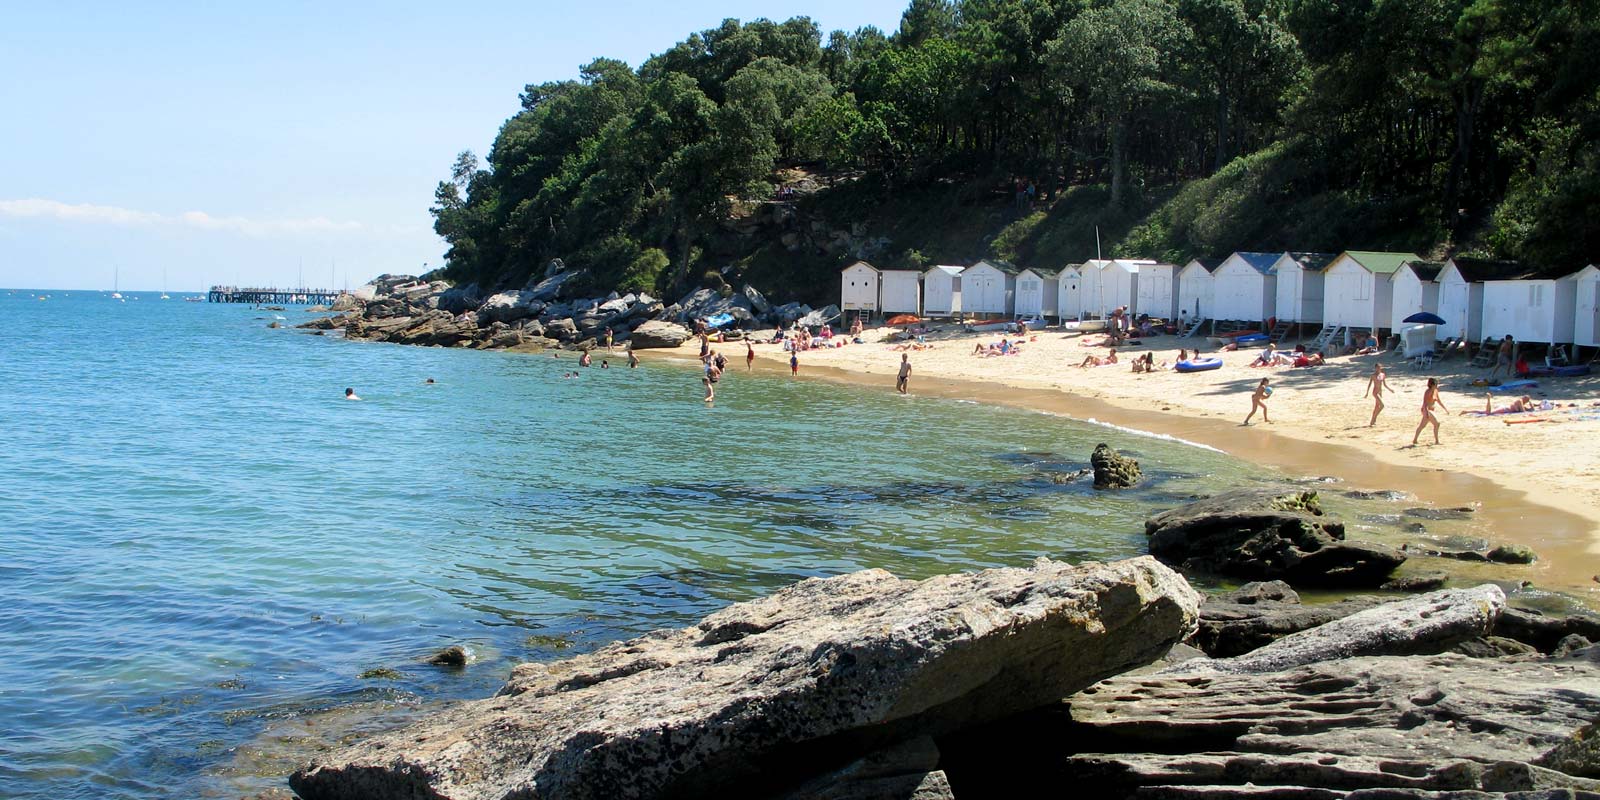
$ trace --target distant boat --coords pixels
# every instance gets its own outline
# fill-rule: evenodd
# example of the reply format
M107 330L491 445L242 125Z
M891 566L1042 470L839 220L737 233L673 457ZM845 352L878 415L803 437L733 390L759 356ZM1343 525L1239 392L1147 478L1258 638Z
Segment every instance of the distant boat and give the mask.
M165 266L163 269L163 289L159 299L164 300L170 299L170 298L166 291L167 279L167 272Z
M114 275L114 290L110 297L120 301L124 299L119 290L119 268L115 268Z

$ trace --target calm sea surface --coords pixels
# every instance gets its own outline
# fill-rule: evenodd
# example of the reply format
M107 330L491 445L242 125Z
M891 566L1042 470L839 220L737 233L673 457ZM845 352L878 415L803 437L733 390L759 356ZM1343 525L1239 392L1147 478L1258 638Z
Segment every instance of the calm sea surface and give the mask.
M1208 450L1030 413L763 375L730 374L706 409L696 371L660 362L561 379L575 359L377 345L266 328L275 312L141 296L119 303L99 292L0 291L0 411L6 444L0 454L0 797L28 798L239 796L282 785L283 764L259 752L273 728L349 706L374 709L492 693L515 661L557 658L662 626L683 625L718 607L806 577L879 566L909 577L1051 557L1080 561L1140 554L1143 516L1194 492L1273 476ZM1153 480L1134 492L1096 494L1083 482L1057 486L1050 474L1078 469L1099 440L1134 453ZM479 660L459 671L422 663L434 649L466 643ZM341 400L347 385L366 400ZM285 325L308 318L291 307Z

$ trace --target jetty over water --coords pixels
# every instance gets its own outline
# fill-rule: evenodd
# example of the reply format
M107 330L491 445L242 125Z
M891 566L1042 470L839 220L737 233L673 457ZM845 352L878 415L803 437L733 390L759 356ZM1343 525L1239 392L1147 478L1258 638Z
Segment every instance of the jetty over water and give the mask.
M219 286L211 287L207 296L208 302L227 303L266 304L286 305L291 304L322 305L334 303L335 299L346 292L327 289L299 288L276 288Z

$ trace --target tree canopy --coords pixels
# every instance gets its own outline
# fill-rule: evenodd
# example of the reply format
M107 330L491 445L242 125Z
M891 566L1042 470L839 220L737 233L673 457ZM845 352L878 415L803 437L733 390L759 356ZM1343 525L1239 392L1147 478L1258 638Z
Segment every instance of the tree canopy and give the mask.
M871 28L824 34L811 19L725 21L665 49L637 68L602 57L580 68L577 79L528 85L483 162L462 152L437 190L432 210L453 278L497 285L520 282L553 257L586 266L598 282L667 291L714 266L706 246L740 206L769 198L780 168L802 165L871 186L887 204L906 188L943 186L978 197L1022 180L1034 182L1047 203L1075 186L1106 185L1105 204L1145 220L1122 245L1148 255L1213 254L1229 250L1425 244L1576 269L1600 251L1600 69L1591 48L1600 41L1599 0L918 0L912 0L893 35ZM896 243L914 253L922 242Z

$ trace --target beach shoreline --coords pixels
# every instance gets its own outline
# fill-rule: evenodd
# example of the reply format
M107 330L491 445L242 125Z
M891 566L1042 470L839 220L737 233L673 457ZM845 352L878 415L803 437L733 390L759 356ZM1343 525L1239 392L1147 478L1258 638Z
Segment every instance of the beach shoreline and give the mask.
M1080 338L1053 330L1030 332L1019 356L971 356L975 343L997 341L999 334L946 333L928 350L911 352L911 395L1000 405L1183 440L1294 474L1335 477L1354 489L1406 491L1436 508L1471 506L1496 540L1528 546L1541 556L1531 573L1537 585L1578 595L1593 604L1600 596L1595 555L1600 552L1600 460L1584 438L1600 432L1600 422L1592 419L1541 425L1503 425L1501 419L1456 416L1482 399L1448 387L1465 379L1464 359L1421 373L1388 358L1389 382L1396 390L1375 429L1365 427L1372 401L1360 396L1375 357L1335 358L1326 367L1307 369L1246 369L1259 351L1220 353L1227 366L1214 372L1133 374L1127 363L1081 370L1068 363L1105 350L1083 345L1095 335ZM864 344L802 352L800 377L875 387L892 393L901 353L880 340L893 331L881 329L863 333ZM1418 416L1413 401L1426 377L1440 377L1448 408L1439 446L1405 447ZM1249 407L1249 390L1260 377L1270 377L1280 388L1273 399L1274 423L1242 427L1239 422ZM771 332L756 335L757 366L764 371L787 371L789 354L776 344L763 344ZM1158 363L1171 360L1181 340L1169 336L1156 338L1150 350ZM711 345L729 358L731 370L742 369L744 342ZM693 340L681 348L639 352L694 360ZM1585 408L1592 403L1593 386L1584 383L1561 388L1582 392ZM1501 406L1515 396L1495 395Z

